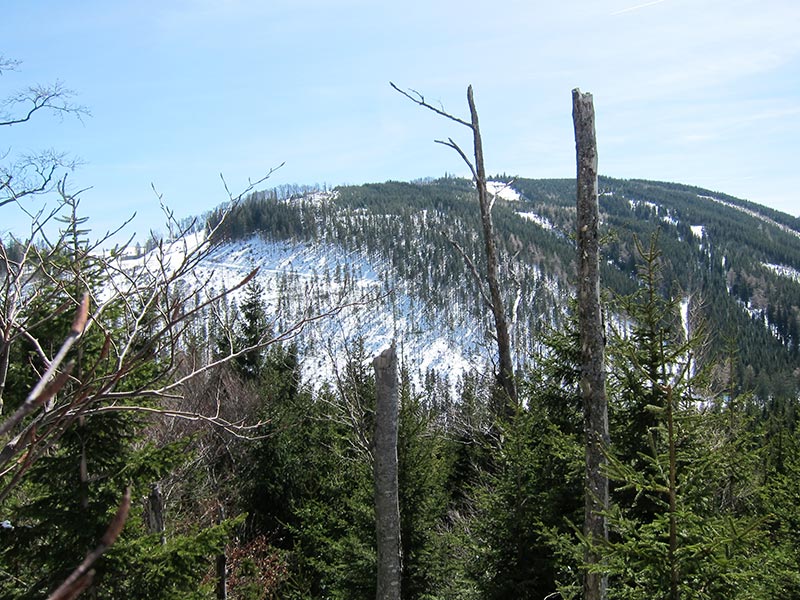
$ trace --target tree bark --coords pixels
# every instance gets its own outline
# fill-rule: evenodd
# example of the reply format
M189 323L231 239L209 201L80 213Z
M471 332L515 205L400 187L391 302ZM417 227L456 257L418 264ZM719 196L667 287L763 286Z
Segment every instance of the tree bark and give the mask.
M227 556L225 552L217 555L215 562L216 578L216 600L227 600L228 596L227 589Z
M375 432L374 441L374 471L377 549L377 577L376 600L400 600L401 580L401 542L399 504L397 447L398 427L398 379L397 358L394 346L391 346L374 359L373 366L375 371L376 385Z
M166 545L166 535L164 513L164 501L160 483L156 482L151 486L151 490L147 498L145 506L145 514L148 531L150 533L159 533L161 546Z
M470 85L467 92L470 111L474 145L475 171L487 263L487 278L496 330L499 362L498 383L507 396L506 411L510 412L517 400L508 321L506 317L498 276L498 258L491 211L492 205L488 194L481 137L477 112L474 100L472 86Z
M670 600L679 600L679 590L680 574L677 555L678 546L677 527L677 466L673 392L672 388L668 386L666 395L669 454L669 485L668 492L669 514L669 545L668 558L670 570Z
M577 173L578 298L581 353L581 377L580 386L583 399L586 450L584 534L588 543L585 558L587 569L584 579L584 599L589 600L603 600L606 596L607 576L595 570L602 560L595 546L608 538L606 518L602 515L608 509L609 495L608 479L604 472L605 456L604 451L609 442L607 403L605 384L604 353L605 339L600 300L599 269L599 247L598 165L593 96L576 88L573 92L573 117L576 145Z

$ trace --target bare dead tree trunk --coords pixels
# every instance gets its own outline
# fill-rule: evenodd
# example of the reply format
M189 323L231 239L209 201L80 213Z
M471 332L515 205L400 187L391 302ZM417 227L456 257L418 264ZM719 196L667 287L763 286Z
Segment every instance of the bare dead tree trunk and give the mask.
M509 321L506 314L499 281L499 266L492 214L493 200L488 193L479 121L471 84L467 90L467 98L470 111L470 121L466 121L428 103L422 95L417 92L408 93L397 87L394 83L389 83L393 88L417 104L470 129L473 135L474 157L474 164L452 138L436 141L455 150L470 169L477 186L487 264L486 283L489 293L487 298L483 280L478 280L482 297L492 312L495 324L495 332L498 350L499 368L497 375L497 382L505 396L501 412L511 413L517 401L517 395L509 331ZM458 247L474 274L478 273L468 257Z
M478 193L487 262L487 278L496 330L499 361L498 383L507 395L510 405L516 404L517 399L508 322L501 293L498 275L498 258L491 211L492 203L488 193L478 115L474 100L472 86L470 85L467 92L473 134L476 182Z
M668 557L670 572L670 600L679 600L679 592L680 574L677 555L678 547L677 524L677 469L675 425L673 391L672 387L668 386L666 391L667 409L668 442L669 446L669 480L668 493L669 515L669 544Z
M374 451L374 470L377 549L377 577L376 600L400 600L401 580L401 542L399 504L397 447L398 427L398 379L397 358L394 346L391 346L374 359L373 364L376 380L376 397Z
M3 415L4 401L4 394L7 376L10 364L10 345L4 338L0 343L0 415Z
M599 246L598 165L593 96L576 88L573 92L573 116L576 144L577 166L578 295L581 354L581 377L580 386L583 399L586 447L585 498L584 534L588 542L585 558L587 569L584 579L584 600L603 600L606 596L607 576L594 570L602 562L595 545L607 539L607 522L603 514L608 508L609 496L608 479L604 472L605 457L604 451L609 442L607 403L605 384L604 355L605 338L600 301L599 268Z
M216 562L215 560L217 578L216 591L216 600L227 600L228 597L227 592L227 556L224 552L216 556Z

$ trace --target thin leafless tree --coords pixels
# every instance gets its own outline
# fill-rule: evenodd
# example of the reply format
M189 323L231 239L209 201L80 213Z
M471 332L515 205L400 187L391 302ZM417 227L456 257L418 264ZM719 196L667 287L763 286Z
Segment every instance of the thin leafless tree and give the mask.
M461 147L451 138L435 141L456 151L469 168L477 188L483 235L486 260L486 270L485 279L479 275L478 270L463 250L454 244L466 261L481 290L482 299L493 315L499 363L496 376L499 386L505 395L504 411L510 411L517 402L517 395L511 346L509 319L505 307L499 277L499 263L497 245L492 216L492 210L496 197L488 191L478 114L471 84L467 90L467 100L470 112L469 120L457 117L429 103L422 94L414 90L405 91L390 82L391 86L398 92L415 103L437 114L468 128L472 132L473 154L475 159L471 160Z

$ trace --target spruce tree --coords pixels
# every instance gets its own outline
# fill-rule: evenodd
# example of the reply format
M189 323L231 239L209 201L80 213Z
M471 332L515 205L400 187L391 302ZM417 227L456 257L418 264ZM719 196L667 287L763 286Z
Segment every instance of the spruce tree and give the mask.
M743 582L759 576L752 554L761 536L760 519L741 513L719 499L729 473L731 452L748 452L741 438L725 430L724 423L705 408L712 396L703 369L698 369L691 358L699 337L690 335L688 341L681 330L677 298L661 296L660 255L653 237L648 248L638 245L642 261L640 290L620 303L631 329L612 344L615 403L612 438L619 441L609 458L609 473L613 486L609 544L601 549L610 573L609 598L686 599L742 598ZM743 466L749 458L746 454L739 457Z
M258 380L262 375L265 365L266 350L262 347L267 340L270 333L263 295L263 287L255 278L246 285L245 296L239 308L239 315L237 343L241 349L251 348L238 356L236 362L239 371L246 380Z

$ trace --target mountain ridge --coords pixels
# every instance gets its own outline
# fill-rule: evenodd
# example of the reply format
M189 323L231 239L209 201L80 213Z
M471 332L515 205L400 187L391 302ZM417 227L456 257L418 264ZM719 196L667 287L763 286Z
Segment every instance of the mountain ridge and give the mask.
M719 360L725 346L735 339L740 384L765 396L795 392L800 371L800 285L793 274L800 271L800 220L728 195L681 184L600 177L600 210L604 237L602 279L612 296L630 294L638 286L636 244L656 234L662 254L663 293L681 296L712 333L709 360ZM330 191L285 188L255 192L233 210L215 234L222 245L247 239L304 244L310 254L332 247L351 257L338 264L341 272L361 261L373 272L372 284L394 297L395 305L384 312L384 319L410 318L419 321L410 330L428 328L470 332L465 355L476 356L475 348L484 347L484 363L491 364L490 326L476 283L457 247L481 270L482 252L472 183L464 179L449 178L343 186ZM564 325L574 269L574 179L539 180L494 176L495 189L503 189L508 199L497 198L494 211L503 278L512 320L516 320L515 351L521 369L534 358L546 329ZM445 369L447 351L456 357L458 348L450 344L437 361L419 362L430 369ZM218 224L224 211L221 206L205 216L208 228ZM389 338L367 327L360 335L388 343Z

